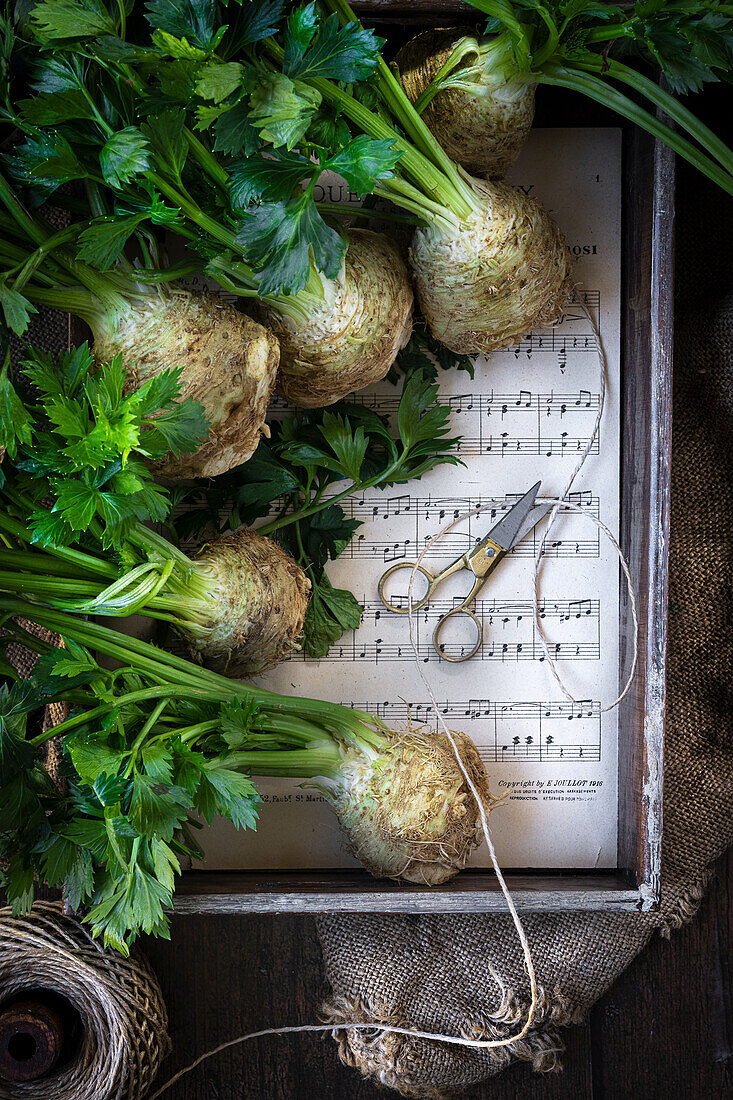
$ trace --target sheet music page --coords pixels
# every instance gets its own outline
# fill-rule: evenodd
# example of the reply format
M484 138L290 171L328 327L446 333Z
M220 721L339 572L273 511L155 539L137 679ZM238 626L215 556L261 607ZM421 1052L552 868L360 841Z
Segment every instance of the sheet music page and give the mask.
M533 620L531 596L537 535L528 536L493 572L475 608L484 625L484 645L476 656L461 665L437 659L431 639L436 619L470 589L472 578L463 572L416 616L418 648L447 724L473 736L496 794L511 790L507 803L491 814L490 823L499 861L505 867L587 868L616 866L617 829L617 714L600 714L600 706L616 697L619 685L619 567L614 549L585 516L573 514L557 519L541 581L543 622L564 679L581 705L565 702L543 657ZM353 498L348 507L361 524L349 548L328 570L334 586L350 588L365 607L362 625L319 661L293 658L257 681L275 691L322 697L378 713L385 721L399 725L408 717L436 726L409 642L407 617L388 613L378 600L377 583L388 565L414 559L428 540L451 518L487 501L495 507L448 533L424 561L438 571L482 538L506 509L539 479L547 496L561 492L590 434L598 410L600 369L593 333L581 309L571 307L562 323L550 331L530 334L517 348L477 359L474 381L463 371L440 372L440 401L449 404L465 467L442 467L396 490L373 490ZM599 319L610 375L599 440L575 484L572 500L619 531L620 395L621 134L619 129L534 129L509 179L539 197L558 219L573 253L579 289ZM219 820L207 834L205 868L348 868L357 864L344 850L337 822L318 793L289 780L256 780L264 798L257 834L240 833ZM385 381L358 394L356 398L385 413L396 408L399 390ZM471 865L488 866L486 849L477 849ZM454 653L461 641L448 626L445 637Z

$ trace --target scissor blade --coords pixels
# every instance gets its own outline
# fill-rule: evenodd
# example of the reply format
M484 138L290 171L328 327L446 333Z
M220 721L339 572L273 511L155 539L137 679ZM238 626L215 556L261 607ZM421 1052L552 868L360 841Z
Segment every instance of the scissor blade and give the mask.
M548 516L554 505L548 504L535 505L524 521L519 530L516 538L513 544L514 547L520 542L532 531L535 526Z
M535 507L535 499L542 483L538 482L521 497L490 532L490 538L506 551L510 550L520 538L523 525ZM538 516L527 529L528 531L542 517Z

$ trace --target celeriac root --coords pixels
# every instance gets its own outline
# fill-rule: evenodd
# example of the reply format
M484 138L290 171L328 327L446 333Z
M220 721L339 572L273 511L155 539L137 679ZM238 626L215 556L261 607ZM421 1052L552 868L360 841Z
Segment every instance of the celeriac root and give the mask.
M481 824L478 809L445 734L410 724L406 728L388 732L388 746L374 761L359 750L347 749L341 767L341 781L328 796L355 856L376 877L433 885L446 881L461 870L480 841ZM452 733L465 766L489 811L499 801L490 793L487 775L472 739L457 730Z
M516 79L503 79L483 66L480 53L469 53L453 74L458 77L467 66L472 68L471 91L458 87L445 87L439 91L422 112L422 118L449 156L473 175L502 178L520 152L531 128L534 115L534 84ZM402 86L409 99L415 103L446 63L464 34L458 27L425 31L410 40L395 57Z
M255 451L261 434L270 435L264 420L274 387L279 359L278 342L270 331L214 294L180 291L163 296L152 293L143 308L132 307L114 331L95 333L94 354L101 364L121 353L126 367L129 387L133 389L167 368L182 368L180 396L201 402L210 425L209 435L195 453L169 457L154 466L158 475L172 480L215 476L245 462Z
M470 216L455 233L432 226L415 230L409 252L419 304L435 338L457 354L487 353L512 346L531 331L558 322L573 294L572 267L566 242L554 219L535 198L505 183L472 180L472 187L481 202L480 210Z
M265 305L259 313L279 338L281 353L278 390L289 403L306 408L330 405L351 393L383 378L391 367L398 353L408 343L412 329L413 293L407 268L396 246L384 235L370 231L354 229L349 231L349 244L341 274L334 280L324 280L325 301L310 313L307 321L301 321Z
M195 559L197 576L209 590L211 618L205 627L182 631L192 655L209 668L231 676L252 675L273 667L299 647L311 584L301 567L274 541L251 530L243 529L224 535L202 549Z

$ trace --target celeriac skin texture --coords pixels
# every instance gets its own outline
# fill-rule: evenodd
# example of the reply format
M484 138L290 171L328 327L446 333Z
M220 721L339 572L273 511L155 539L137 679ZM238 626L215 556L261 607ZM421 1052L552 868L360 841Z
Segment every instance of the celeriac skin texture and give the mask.
M191 398L201 403L210 426L209 435L195 453L169 457L154 467L157 475L174 480L216 476L247 461L255 451L261 434L270 435L264 420L275 383L279 360L278 342L269 330L213 294L181 291L163 296L152 293L144 308L132 308L113 331L95 332L94 353L100 363L108 362L117 354L122 354L131 389L168 368L182 368L180 399Z
M205 626L186 631L184 636L192 656L211 669L231 676L252 675L273 667L299 647L311 584L301 567L274 541L251 530L243 528L236 532L219 537L216 541L202 548L195 560L197 578L203 582L209 593L211 618Z
M461 870L482 838L479 809L460 769L453 750L445 734L409 724L405 729L387 733L388 746L374 762L362 752L347 748L340 768L341 779L332 793L326 791L353 853L373 876L433 886L448 880ZM473 741L462 732L452 732L464 764L488 811L498 802L490 793L488 778Z
M533 83L499 78L489 70L484 70L475 82L475 92L449 87L440 90L422 112L423 120L451 158L473 175L502 179L519 154L531 128L534 116L535 87ZM464 36L459 28L424 31L406 44L395 57L402 86L410 101L414 104L448 60L456 44ZM464 65L482 68L480 56L469 55ZM462 65L454 71L460 76Z
M413 291L406 266L396 246L384 235L367 230L349 230L349 244L342 270L337 280L324 280L325 296L322 306L313 308L305 322L279 313L265 305L260 314L279 339L281 355L277 389L290 404L306 408L327 406L385 377L401 349L408 343L412 329Z
M513 346L531 331L558 322L573 293L572 268L569 251L557 223L536 199L501 181L470 181L482 206L462 222L457 233L433 226L416 229L409 252L418 301L434 337L454 352L462 354L488 353Z

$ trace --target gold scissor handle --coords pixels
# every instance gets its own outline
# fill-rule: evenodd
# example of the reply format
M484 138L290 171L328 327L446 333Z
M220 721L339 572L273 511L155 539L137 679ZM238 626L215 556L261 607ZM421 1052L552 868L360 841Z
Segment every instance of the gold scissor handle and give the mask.
M421 599L412 601L412 610L418 610L428 603L436 584L436 578L424 567L413 562L399 562L389 568L380 578L378 586L378 593L381 600L386 609L396 614L407 614L409 610L408 605L402 606L395 606L385 594L385 587L388 580L399 571L409 569L411 573L415 569L425 577L428 583L428 590Z
M462 604L448 612L439 619L433 633L433 644L438 656L447 661L454 663L461 663L473 657L481 648L483 641L483 625L475 613ZM467 652L458 656L451 655L440 648L440 633L448 620L459 615L468 616L476 626L477 634L474 646Z

